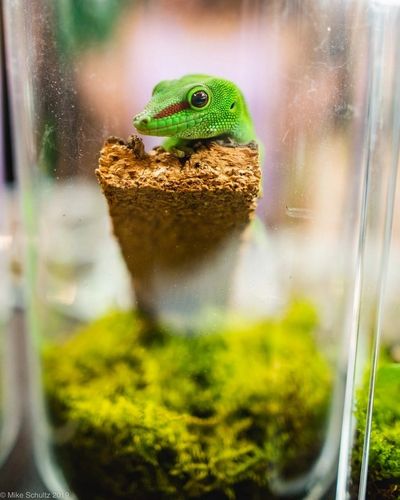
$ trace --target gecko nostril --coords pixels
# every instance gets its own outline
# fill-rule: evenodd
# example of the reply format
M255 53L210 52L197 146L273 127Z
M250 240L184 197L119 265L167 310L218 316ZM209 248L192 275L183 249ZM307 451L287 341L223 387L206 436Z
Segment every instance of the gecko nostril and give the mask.
M150 120L150 117L146 116L145 117L138 115L136 116L135 116L133 120L133 124L135 127L140 129L141 128L145 127L149 124Z
M133 119L133 123L135 127L138 127L147 125L149 123L150 119L148 116L144 116L141 114L137 114Z

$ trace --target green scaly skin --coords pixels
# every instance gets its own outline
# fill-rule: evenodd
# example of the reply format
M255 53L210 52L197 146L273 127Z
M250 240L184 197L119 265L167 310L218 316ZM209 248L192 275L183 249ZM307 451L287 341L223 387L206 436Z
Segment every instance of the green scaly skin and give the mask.
M166 151L172 152L182 157L191 152L193 143L198 140L212 138L227 139L239 144L246 144L256 139L253 123L244 98L238 87L233 83L224 79L206 75L197 74L184 76L177 80L167 80L159 82L153 90L151 99L143 111L134 117L133 124L138 131L145 135L168 137L162 146Z

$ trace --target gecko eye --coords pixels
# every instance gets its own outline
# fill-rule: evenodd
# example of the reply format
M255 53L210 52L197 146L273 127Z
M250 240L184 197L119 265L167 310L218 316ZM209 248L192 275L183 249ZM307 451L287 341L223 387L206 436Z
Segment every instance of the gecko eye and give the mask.
M233 102L230 107L231 111L232 110L235 108L236 102Z
M192 109L204 109L209 106L212 99L212 95L211 90L204 85L199 85L192 87L189 91L187 95L187 100L189 104Z
M191 105L196 108L202 108L208 104L209 98L208 94L203 90L199 90L195 92L191 95L190 101Z

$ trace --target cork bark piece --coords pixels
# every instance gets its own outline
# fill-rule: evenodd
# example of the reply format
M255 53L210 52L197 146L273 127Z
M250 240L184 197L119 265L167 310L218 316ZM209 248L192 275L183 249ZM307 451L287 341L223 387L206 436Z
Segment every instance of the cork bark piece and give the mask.
M240 235L253 217L259 192L261 174L257 146L251 144L246 146L228 146L213 142L198 144L191 156L183 160L159 148L146 154L141 139L133 136L126 142L113 137L106 141L100 153L99 164L96 174L108 203L114 231L119 243L125 262L132 277L139 306L147 310L156 310L161 294L168 293L168 279L174 280L169 285L176 287L177 279L189 274L197 267L212 261L221 249L229 242L229 250L221 265L225 269L222 273L233 274L234 257L240 244Z

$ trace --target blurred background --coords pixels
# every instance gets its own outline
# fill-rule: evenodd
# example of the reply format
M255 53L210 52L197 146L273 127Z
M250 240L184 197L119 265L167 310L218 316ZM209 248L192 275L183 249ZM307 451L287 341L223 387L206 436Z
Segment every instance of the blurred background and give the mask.
M235 300L244 307L279 309L294 291L305 288L325 311L325 350L336 343L337 314L333 312L332 301L345 305L351 271L347 253L354 252L358 215L352 204L359 194L360 171L363 157L362 125L366 119L363 105L368 87L368 37L366 12L362 2L349 2L348 9L338 8L339 2L262 0L160 0L156 1L100 0L73 0L54 2L32 1L29 6L35 45L31 47L19 76L34 75L27 97L32 112L33 144L37 177L49 180L38 187L40 203L27 198L18 200L18 182L12 145L24 141L25 130L12 138L10 112L10 81L6 76L3 16L2 21L2 80L0 157L0 323L5 341L1 346L2 365L10 365L7 377L17 377L18 383L8 378L1 388L9 409L7 437L9 448L21 417L21 432L13 452L0 473L0 491L45 491L32 466L29 408L23 321L25 310L22 289L22 248L26 242L21 226L20 206L25 212L40 213L39 220L25 221L31 234L36 233L43 258L38 264L37 299L51 304L57 312L81 321L95 317L111 304L127 308L132 302L129 283L115 243L109 236L110 228L94 176L99 151L105 138L111 134L125 138L134 132L131 119L147 104L153 87L161 80L177 78L188 73L214 74L235 81L246 96L259 138L264 145L263 192L257 211L268 235L263 247L252 247L244 263ZM397 192L383 324L383 341L394 361L400 362L400 187ZM374 252L380 252L381 242L372 229L368 239L372 255L369 278L373 284L378 271ZM160 138L142 137L148 149L160 144ZM93 258L93 242L101 242ZM105 267L112 279L104 280ZM16 403L18 390L21 412Z

